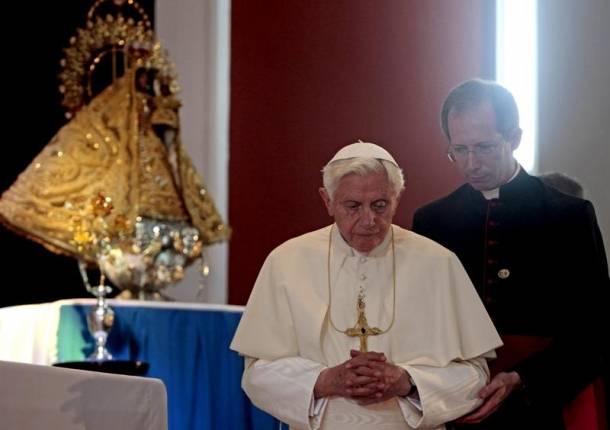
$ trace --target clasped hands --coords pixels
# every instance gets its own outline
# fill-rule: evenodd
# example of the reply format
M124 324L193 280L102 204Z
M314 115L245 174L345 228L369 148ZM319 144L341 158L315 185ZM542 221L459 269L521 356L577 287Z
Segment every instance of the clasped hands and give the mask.
M350 354L351 358L338 366L326 369L320 373L314 388L314 394L315 398L334 396L338 396L357 400L360 405L367 405L384 401L393 397L407 395L411 388L411 384L408 375L405 370L400 367L388 362L386 357L383 353L375 352L362 352L351 349Z

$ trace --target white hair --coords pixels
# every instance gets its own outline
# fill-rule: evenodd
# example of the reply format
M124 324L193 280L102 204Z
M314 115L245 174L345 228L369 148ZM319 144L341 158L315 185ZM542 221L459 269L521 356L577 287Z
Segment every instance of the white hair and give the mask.
M365 176L371 173L378 173L385 172L394 192L398 195L404 188L404 178L402 170L390 161L372 158L356 157L355 158L343 159L328 163L322 170L323 178L323 185L332 201L340 180L345 176L351 174L355 174L361 176Z

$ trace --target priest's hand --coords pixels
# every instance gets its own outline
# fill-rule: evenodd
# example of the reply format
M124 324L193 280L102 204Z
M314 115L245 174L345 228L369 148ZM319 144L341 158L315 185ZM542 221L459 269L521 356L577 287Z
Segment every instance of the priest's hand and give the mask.
M462 424L472 424L479 423L497 410L505 399L516 389L520 386L522 382L518 372L500 372L479 392L478 396L484 400L483 404L469 414L455 421Z
M314 387L314 398L318 398L331 396L350 397L356 397L360 398L373 395L378 389L378 378L372 375L373 372L361 370L370 367L371 362L383 363L386 359L383 353L370 352L357 355L337 366L326 369L320 373Z
M406 396L412 387L407 373L403 368L387 362L385 355L378 353L362 353L358 351L352 350L351 354L353 358L351 362L360 364L354 370L357 375L363 377L371 377L376 380L352 391L351 398L358 400L359 405L367 405L384 401L397 396Z

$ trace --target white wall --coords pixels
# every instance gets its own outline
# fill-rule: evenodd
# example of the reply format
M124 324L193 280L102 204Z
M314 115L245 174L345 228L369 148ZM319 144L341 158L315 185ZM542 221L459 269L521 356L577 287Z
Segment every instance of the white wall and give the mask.
M570 175L579 181L585 189L585 197L593 202L604 238L607 255L610 255L610 9L610 0L539 0L539 172L558 171Z
M182 91L180 95L183 105L180 112L182 139L197 169L214 199L223 218L227 223L228 205L228 114L229 92L229 44L230 0L156 0L156 34L169 53L176 66ZM198 267L190 267L183 281L175 286L168 287L166 293L176 299L183 301L202 301L214 303L227 303L227 264L228 244L212 245L206 252L211 272L204 281L205 289L198 291L202 280Z

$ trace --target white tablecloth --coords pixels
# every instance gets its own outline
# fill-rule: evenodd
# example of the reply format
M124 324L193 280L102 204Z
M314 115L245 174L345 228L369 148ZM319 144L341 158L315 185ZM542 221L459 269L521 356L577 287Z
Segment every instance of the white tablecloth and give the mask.
M51 429L74 430L162 430L167 429L167 400L165 386L159 379L135 377L19 363L0 361L0 428L8 430L28 430Z
M57 334L61 307L65 305L83 305L94 306L96 302L94 298L89 299L70 299L47 303L0 308L0 360L10 361L34 364L49 365L58 361L57 340ZM112 299L107 301L110 307L126 307L135 306L143 308L157 308L228 311L233 312L241 312L245 308L241 306L210 304L174 302L154 302L130 300L116 300Z

